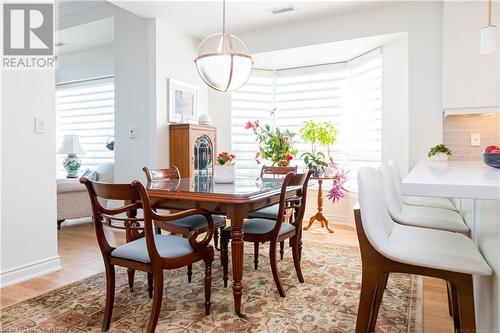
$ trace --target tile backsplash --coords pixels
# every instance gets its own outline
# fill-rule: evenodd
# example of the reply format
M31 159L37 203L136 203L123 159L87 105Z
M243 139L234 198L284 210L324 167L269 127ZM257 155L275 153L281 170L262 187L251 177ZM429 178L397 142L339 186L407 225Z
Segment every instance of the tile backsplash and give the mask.
M490 113L492 114L469 115L453 115L444 117L443 124L443 143L451 149L453 154L451 159L458 160L480 160L482 152L486 146L493 145L500 145L500 113ZM471 133L480 133L480 146L471 147Z

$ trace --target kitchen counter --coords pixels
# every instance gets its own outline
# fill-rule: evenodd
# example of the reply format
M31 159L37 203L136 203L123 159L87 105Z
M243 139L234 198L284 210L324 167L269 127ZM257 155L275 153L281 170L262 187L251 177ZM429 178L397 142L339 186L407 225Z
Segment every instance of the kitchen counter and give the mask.
M446 197L453 198L471 232L470 236L485 259L494 271L494 275L485 277L473 276L477 332L500 332L500 169L495 169L486 165L481 161L456 161L444 162L422 161L416 165L404 179L401 188L402 195Z
M446 162L420 161L404 179L401 186L402 195L430 196L456 198L500 200L500 169L492 168L486 165L481 161L452 161Z

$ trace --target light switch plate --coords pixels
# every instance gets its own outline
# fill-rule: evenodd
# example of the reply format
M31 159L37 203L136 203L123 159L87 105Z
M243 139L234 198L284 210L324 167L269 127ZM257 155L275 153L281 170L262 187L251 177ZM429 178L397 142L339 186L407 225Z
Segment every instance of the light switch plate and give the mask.
M480 133L471 133L471 138L470 136L471 143L470 143L472 147L479 146L480 146Z
M136 138L136 129L135 127L131 127L130 129L129 127L129 137L132 138Z
M35 118L35 133L45 133L46 129L46 121L44 118L36 117Z

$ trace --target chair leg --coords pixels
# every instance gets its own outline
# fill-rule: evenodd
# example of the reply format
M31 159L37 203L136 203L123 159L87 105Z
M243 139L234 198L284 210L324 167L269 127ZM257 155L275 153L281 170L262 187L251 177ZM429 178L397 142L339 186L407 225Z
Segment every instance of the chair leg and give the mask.
M259 259L258 261L259 251L259 242L254 242L254 267L256 271L258 269L258 265Z
M223 279L224 287L227 287L228 283L228 247L230 236L229 238L229 233L224 230L221 235L221 261L223 269Z
M111 320L114 301L115 287L115 269L113 265L106 264L106 300L103 321L101 330L104 332L108 331L110 326Z
M215 228L213 233L214 245L214 246L216 250L220 250L219 245L219 228Z
M373 305L378 283L380 276L374 272L365 272L363 269L362 277L362 281L360 299L358 310L356 325L356 333L368 333L371 321L371 317Z
M66 220L64 219L58 219L57 222L57 230L60 230L61 226L61 224Z
M297 237L294 237L290 238L292 246L292 253L294 265L298 279L300 283L304 283L304 279L302 273L300 264L299 245L299 241Z
M278 273L277 268L277 263L276 252L277 242L271 240L270 245L270 251L269 253L271 268L275 284L281 297L285 297L286 296L281 284Z
M135 271L136 270L128 268L127 270L128 281L129 289L132 293L133 291L135 276Z
M460 322L460 328L461 332L476 332L475 314L474 303L474 298L472 276L468 275L461 280L455 287L457 291L458 301L458 307Z
M192 264L189 264L187 267L187 273L188 279L188 283L191 283L192 281Z
M154 333L156 328L161 308L162 299L163 291L163 272L161 269L160 272L155 272L153 278L154 287L153 292L153 301L151 313L149 322L147 330L147 333Z
M452 291L452 287L450 282L448 281L446 281L447 287L447 293L448 307L449 315L452 316L453 316L453 308Z
M457 291L455 287L452 283L453 282L447 282L450 286L450 292L451 296L450 298L452 309L452 314L454 325L455 332L460 332L461 330L459 312L458 296Z
M280 244L280 260L283 260L284 254L284 241L281 241Z
M384 273L379 280L373 302L373 306L372 311L369 328L369 332L374 332L378 315L384 292L386 288L389 275L389 273Z
M148 291L149 300L150 299L152 299L153 295L153 274L151 273L147 273Z
M204 301L205 309L205 315L209 315L210 311L211 301L211 284L212 280L211 273L211 268L212 262L206 259L205 264L205 276L204 280L205 296L205 303Z

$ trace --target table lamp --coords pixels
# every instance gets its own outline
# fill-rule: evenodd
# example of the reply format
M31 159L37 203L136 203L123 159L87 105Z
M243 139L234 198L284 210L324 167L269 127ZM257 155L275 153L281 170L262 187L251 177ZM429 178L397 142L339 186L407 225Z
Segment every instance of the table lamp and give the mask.
M85 153L80 143L79 135L65 135L64 140L60 148L57 153L60 154L67 154L67 157L63 161L63 165L67 173L67 178L77 178L78 174L81 164L81 159L75 155Z

